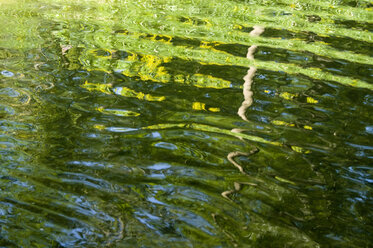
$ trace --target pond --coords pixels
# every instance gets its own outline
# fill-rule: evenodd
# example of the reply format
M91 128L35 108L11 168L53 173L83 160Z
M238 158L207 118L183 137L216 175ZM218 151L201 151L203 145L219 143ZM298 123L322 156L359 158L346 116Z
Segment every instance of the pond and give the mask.
M373 221L373 111L372 56L373 6L371 1L325 0L316 1L264 0L95 0L0 0L0 247L365 247L372 247Z

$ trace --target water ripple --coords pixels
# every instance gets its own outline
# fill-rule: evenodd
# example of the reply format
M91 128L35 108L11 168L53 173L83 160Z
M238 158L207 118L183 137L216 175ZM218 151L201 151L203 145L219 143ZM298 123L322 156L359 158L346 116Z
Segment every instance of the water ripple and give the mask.
M372 4L368 1L313 1L291 2L286 0L228 1L197 0L193 1L74 1L68 0L0 1L0 23L4 24L0 32L0 165L0 246L9 247L245 247L369 247L372 189L372 104Z

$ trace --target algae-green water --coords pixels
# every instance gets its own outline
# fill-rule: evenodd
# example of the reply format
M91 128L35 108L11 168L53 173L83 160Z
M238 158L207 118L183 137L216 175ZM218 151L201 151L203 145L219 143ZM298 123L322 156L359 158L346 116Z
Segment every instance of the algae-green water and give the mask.
M127 0L0 0L0 247L317 247L372 247L373 223L373 82L373 2L363 0L303 0Z

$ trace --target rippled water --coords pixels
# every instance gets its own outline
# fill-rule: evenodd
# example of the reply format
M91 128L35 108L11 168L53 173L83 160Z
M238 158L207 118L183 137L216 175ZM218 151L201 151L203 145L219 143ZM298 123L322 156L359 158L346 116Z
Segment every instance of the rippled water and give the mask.
M373 230L372 196L373 123L372 58L373 4L368 1L204 0L185 1L173 0L93 1L73 0L0 0L0 247L371 247Z

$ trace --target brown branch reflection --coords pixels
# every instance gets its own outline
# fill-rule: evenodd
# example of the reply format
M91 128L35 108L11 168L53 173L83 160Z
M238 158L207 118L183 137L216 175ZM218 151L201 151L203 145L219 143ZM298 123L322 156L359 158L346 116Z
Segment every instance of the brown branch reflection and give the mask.
M257 68L251 65L250 67L243 79L244 79L243 90L244 100L239 108L237 113L243 120L248 121L248 120L245 114L248 108L252 105L253 101L253 93L251 90L251 88L253 81ZM227 156L228 161L234 165L242 174L247 175L242 166L235 161L234 158L240 156L249 156L258 152L260 150L255 147L249 152L245 152L237 151L230 152ZM221 195L226 199L230 200L229 195L240 190L242 185L247 185L256 186L256 184L247 182L234 182L234 189L222 192ZM260 26L254 26L252 32L251 30L250 35L254 37L258 36L264 32L264 28ZM246 57L250 60L254 60L254 54L257 48L257 45L253 45L248 48L248 51ZM239 133L245 130L241 129L234 128L230 132Z
M243 120L248 121L246 116L245 113L247 109L248 108L252 105L253 101L252 96L253 96L253 92L251 90L251 86L253 82L253 78L255 75L257 68L253 66L251 66L248 71L244 78L243 90L244 100L238 110L238 114ZM257 48L257 45L253 45L248 48L248 52L246 57L250 60L254 60L254 54ZM264 32L264 28L259 26L255 26L252 28L254 28L250 33L251 36L258 36L262 33Z

